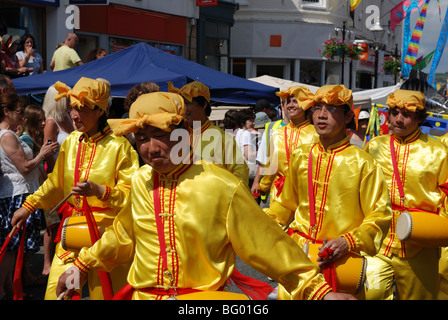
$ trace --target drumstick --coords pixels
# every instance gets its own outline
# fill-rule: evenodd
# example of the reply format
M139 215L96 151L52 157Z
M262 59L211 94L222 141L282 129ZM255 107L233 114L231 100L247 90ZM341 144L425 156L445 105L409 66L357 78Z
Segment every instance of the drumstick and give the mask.
M49 215L53 214L56 211L62 206L62 204L68 200L72 194L72 192L71 192L65 196L61 201L61 202L56 205L48 214Z
M64 300L65 291L63 291L57 298L57 300Z
M18 224L14 225L10 233L9 234L9 238L12 238L15 232L18 227L17 226L17 225Z

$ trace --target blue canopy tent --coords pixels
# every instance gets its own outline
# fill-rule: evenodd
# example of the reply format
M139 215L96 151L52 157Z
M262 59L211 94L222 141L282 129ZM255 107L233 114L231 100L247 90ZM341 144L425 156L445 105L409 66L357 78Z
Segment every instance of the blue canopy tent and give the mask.
M12 80L19 95L45 93L49 86L60 80L72 88L81 77L98 78L108 79L112 86L111 93L112 97L125 97L132 86L145 81L152 81L157 83L162 91L166 91L168 87L167 81L171 81L175 87L180 87L187 83L197 80L208 86L211 92L211 99L218 102L244 104L255 104L258 99L264 98L275 104L279 104L279 99L274 93L279 89L215 70L158 49L144 43L140 43L102 58L71 69L54 72L49 72Z

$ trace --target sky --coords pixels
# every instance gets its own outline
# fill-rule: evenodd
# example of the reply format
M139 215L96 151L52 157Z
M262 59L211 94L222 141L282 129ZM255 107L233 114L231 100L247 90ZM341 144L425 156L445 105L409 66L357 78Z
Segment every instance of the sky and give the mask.
M448 1L444 0L440 0L441 10L441 15L439 12L437 0L431 0L428 5L427 14L421 38L417 57L425 56L431 52L436 48L441 29L448 5ZM443 73L448 72L448 45L446 45L435 73ZM411 34L419 17L418 11L411 14ZM422 71L429 74L431 69L432 59L430 64ZM404 20L401 24L404 25Z

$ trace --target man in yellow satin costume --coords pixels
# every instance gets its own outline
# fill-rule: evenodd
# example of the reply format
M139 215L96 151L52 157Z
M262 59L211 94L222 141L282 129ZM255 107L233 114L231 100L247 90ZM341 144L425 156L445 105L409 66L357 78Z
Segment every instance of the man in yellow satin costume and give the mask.
M110 95L110 89L104 82L82 77L71 90L63 83L57 82L54 87L60 92L56 95L55 100L65 97L70 101L71 107L70 115L76 130L66 138L61 147L53 172L49 174L48 178L34 194L28 196L21 209L16 212L12 221L13 225L22 223L37 208L48 210L54 207L68 194L73 194L60 209L61 227L65 219L73 215L80 215L84 197L92 209L95 218L104 218L112 223L119 210L126 205L129 199L131 178L139 166L137 153L124 137L117 137L112 132L105 116ZM68 268L72 266L77 256L75 252L67 251L62 248L59 235L48 281L45 299L50 300L57 300L56 287L59 276ZM96 270L89 274L89 283L90 299L94 300L103 298ZM111 274L112 283L115 290L120 289L126 281L128 266L123 265Z
M370 287L366 292L368 299L393 299L392 284L395 279L396 291L396 299L404 300L417 299L435 299L437 294L439 252L439 248L421 248L399 240L396 234L396 222L401 213L406 210L418 209L447 216L444 208L446 196L439 186L447 182L448 178L448 149L440 142L422 133L420 127L427 116L424 94L418 91L404 90L399 89L390 94L386 102L389 108L388 119L393 133L373 138L364 149L375 158L383 169L389 188L393 211L391 227L378 255L368 260L372 270L368 275L368 280ZM394 160L397 165L398 175L394 169ZM429 225L427 232L431 232ZM399 193L402 185L402 194Z
M315 105L311 108L312 120L319 137L319 142L301 145L292 152L283 190L278 200L264 211L283 227L289 225L288 233L299 246L308 253L312 246L318 246L320 253L328 252L326 259L319 258L314 262L324 267L330 267L332 262L350 252L376 255L390 226L391 210L387 184L381 169L373 158L361 149L350 144L350 137L345 133L346 125L351 121L353 114L351 106L353 102L352 92L341 85L327 85L318 89L313 97ZM280 284L278 298L288 295Z
M248 264L283 284L295 299L308 299L353 298L344 294L333 293L315 265L299 250L294 242L268 217L261 210L243 181L218 165L204 160L200 163L191 163L192 153L180 155L176 143L190 145L189 138L185 141L172 141L170 137L174 131L184 128L185 105L181 96L174 93L159 92L141 95L131 106L129 120L110 119L109 123L117 136L134 131L139 153L147 165L142 166L133 177L131 188L131 201L118 215L112 228L108 229L94 246L81 250L75 263L82 277L87 270L98 267L109 270L122 263L133 261L128 276L128 285L118 293L121 299L143 300L148 299L166 299L176 294L181 295L197 290L204 291L218 291L224 287L235 266L236 254ZM67 272L59 280L58 292L64 292L71 273ZM69 297L73 289L68 288L64 293Z
M212 124L208 118L211 113L210 98L210 91L208 87L199 81L194 81L185 85L179 89L174 87L170 81L168 91L180 94L184 98L186 105L185 121L191 133L191 142L194 152L194 161L204 159L209 160L223 167L244 181L248 186L249 180L249 169L234 138L218 127Z
M440 300L448 300L448 247L444 247L442 248L441 249L441 254L439 262L439 285L437 299ZM440 141L446 146L448 146L448 133L440 137Z
M274 131L270 139L270 161L263 168L261 172L264 176L260 181L258 188L261 194L265 194L270 191L270 206L280 196L288 170L291 153L301 144L310 143L314 142L318 140L318 136L314 127L310 122L309 116L310 112L310 107L314 104L313 94L309 89L303 86L293 86L286 90L282 90L276 93L281 99L284 104L284 110L290 120L287 125Z

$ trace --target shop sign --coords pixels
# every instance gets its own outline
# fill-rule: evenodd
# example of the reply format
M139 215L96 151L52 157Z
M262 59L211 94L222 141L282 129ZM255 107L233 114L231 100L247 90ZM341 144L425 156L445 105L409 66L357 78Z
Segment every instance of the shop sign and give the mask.
M21 0L24 2L36 4L52 6L57 7L61 6L60 5L60 0Z

